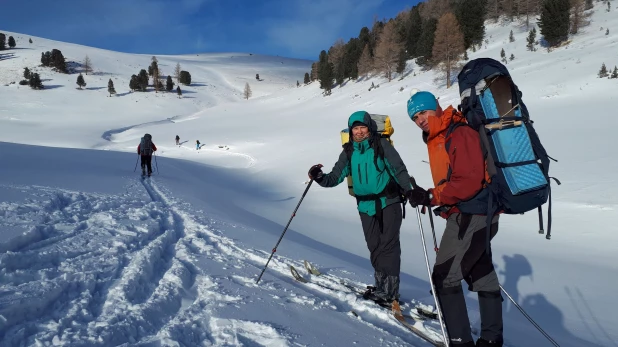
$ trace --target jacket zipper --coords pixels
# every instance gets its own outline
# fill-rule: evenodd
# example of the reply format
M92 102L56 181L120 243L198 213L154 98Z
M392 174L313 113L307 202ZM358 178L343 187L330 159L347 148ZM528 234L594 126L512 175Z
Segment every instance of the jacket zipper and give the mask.
M359 163L358 167L359 183L363 184L362 183L361 167L361 166Z

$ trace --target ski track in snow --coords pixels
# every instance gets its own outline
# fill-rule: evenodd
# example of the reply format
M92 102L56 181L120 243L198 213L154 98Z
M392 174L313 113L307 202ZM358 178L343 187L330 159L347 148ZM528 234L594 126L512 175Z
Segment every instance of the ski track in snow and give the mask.
M193 213L183 203L175 201L150 177L128 186L125 193L114 196L76 192L59 189L32 186L11 188L30 192L33 198L21 203L0 203L0 227L22 227L28 230L7 244L0 244L0 275L3 279L0 289L0 346L127 346L158 341L165 345L251 345L290 346L296 336L268 323L216 317L217 310L228 305L238 306L252 300L250 290L265 290L280 303L315 309L333 310L358 321L362 326L395 336L398 344L421 341L399 326L387 312L368 302L359 300L338 283L338 278L328 276L312 279L337 290L330 290L311 284L299 284L290 277L289 265L293 264L301 273L305 273L301 262L275 255L259 285L250 276L258 275L270 254L261 250L251 250L222 235L216 228L217 221L208 220ZM212 276L200 269L199 262L217 262L230 275ZM293 290L282 288L282 282L295 284ZM232 291L224 287L231 284L245 289ZM358 319L348 312L353 309L362 316Z

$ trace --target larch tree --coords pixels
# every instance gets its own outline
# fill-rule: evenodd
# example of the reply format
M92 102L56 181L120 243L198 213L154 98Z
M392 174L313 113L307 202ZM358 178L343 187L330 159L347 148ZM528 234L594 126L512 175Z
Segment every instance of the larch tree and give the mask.
M403 45L399 39L395 21L391 19L384 27L377 41L374 53L374 62L376 71L382 72L387 79L388 77L389 83L392 79L392 74L396 68Z
M252 91L248 83L249 82L246 82L243 93L244 98L248 100L252 95Z
M364 48L358 63L358 72L359 76L365 76L369 74L369 73L373 71L373 59L370 54L370 49L369 44L365 44Z
M92 72L92 64L91 60L87 54L83 62L83 67L86 74L87 76L88 72Z
M457 67L457 64L460 60L462 55L465 51L464 46L464 38L456 18L454 14L450 13L446 13L439 19L436 30L434 44L432 52L432 56L436 64L440 64L441 70L445 73L447 82L447 88L451 87L451 75Z

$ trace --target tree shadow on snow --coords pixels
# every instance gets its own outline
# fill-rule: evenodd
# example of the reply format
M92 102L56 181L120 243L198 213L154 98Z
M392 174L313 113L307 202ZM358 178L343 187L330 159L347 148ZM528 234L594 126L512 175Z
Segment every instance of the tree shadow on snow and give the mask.
M498 274L504 276L503 287L533 320L547 333L562 346L595 347L601 347L601 344L584 340L572 334L564 325L564 315L559 308L554 305L541 293L531 294L522 297L518 290L518 283L520 279L528 276L532 277L533 273L532 267L528 259L519 253L512 256L503 255L504 269L500 271L496 268ZM524 340L531 345L547 345L551 344L523 315L513 303L503 294L504 301L503 306L503 315L505 323L505 342L510 346L519 346L518 342Z
M55 89L60 88L65 86L63 85L44 85L43 91L44 90Z
M13 53L10 53L6 54L0 54L0 61L12 59L17 58Z
M194 87L203 87L208 86L207 84L203 83L191 83L191 85L189 86Z
M107 88L105 87L92 87L88 88L84 88L87 90L99 90Z
M126 91L128 92L121 93L117 93L116 96L119 97L125 96L131 94L131 91Z

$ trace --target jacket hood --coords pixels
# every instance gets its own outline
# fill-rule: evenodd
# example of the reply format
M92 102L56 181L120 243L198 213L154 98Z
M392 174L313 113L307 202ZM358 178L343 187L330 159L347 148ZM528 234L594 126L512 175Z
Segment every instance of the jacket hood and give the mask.
M361 122L367 125L369 129L371 135L377 134L377 124L371 118L370 114L365 111L357 111L352 114L349 118L348 125L350 136L352 132L352 126L356 121Z

